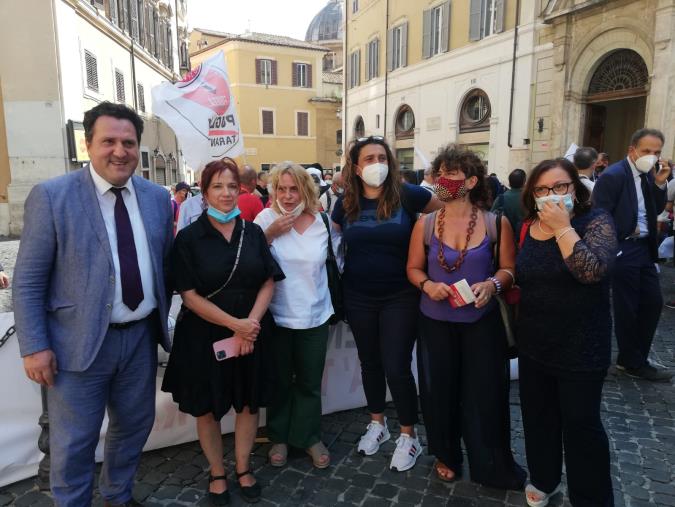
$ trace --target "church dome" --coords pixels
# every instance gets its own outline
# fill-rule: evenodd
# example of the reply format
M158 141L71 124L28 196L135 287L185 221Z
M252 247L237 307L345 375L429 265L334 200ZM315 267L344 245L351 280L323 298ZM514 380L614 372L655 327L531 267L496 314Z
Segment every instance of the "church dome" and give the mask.
M314 17L307 30L305 40L308 42L319 42L329 40L340 40L343 36L343 19L342 2L339 0L329 0L328 4Z

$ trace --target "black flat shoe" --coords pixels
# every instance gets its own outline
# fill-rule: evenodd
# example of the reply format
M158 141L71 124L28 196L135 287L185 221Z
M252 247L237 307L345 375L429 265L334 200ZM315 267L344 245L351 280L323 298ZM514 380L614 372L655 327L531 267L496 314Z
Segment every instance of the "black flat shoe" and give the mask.
M210 505L215 506L225 506L230 504L230 495L229 490L226 490L221 493L214 493L210 491L207 485L207 492ZM209 484L217 480L227 480L226 476L210 476L209 480Z
M243 500L249 503L256 503L260 500L261 496L261 486L257 482L251 486L244 486L239 483L240 487L241 496ZM249 469L241 473L236 472L236 476L238 481L243 477L247 475L253 476Z

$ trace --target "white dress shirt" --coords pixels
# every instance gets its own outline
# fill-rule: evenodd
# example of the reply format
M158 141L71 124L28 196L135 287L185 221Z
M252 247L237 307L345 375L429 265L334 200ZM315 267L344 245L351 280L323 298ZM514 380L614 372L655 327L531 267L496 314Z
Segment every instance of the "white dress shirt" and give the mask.
M183 202L180 207L176 228L176 233L198 219L201 214L208 206L205 202L202 194L198 194L190 197Z
M595 182L591 180L588 176L579 173L579 177L583 185L592 193L595 185Z
M637 195L637 227L635 233L636 236L643 237L647 237L649 233L648 226L647 215L644 197L642 190L641 180L640 176L641 174L635 167L635 166L629 157L627 157L628 162L632 172Z
M150 252L145 228L141 216L131 177L123 187L122 197L127 209L132 228L140 272L144 298L134 312L122 302L122 290L114 211L116 196L110 190L113 186L99 175L90 164L90 172L96 189L96 193L110 244L115 272L114 282L115 288L110 323L123 323L142 319L148 316L157 306L157 300L153 280L153 270Z
M310 329L324 324L333 313L327 278L326 265L328 242L328 234L324 223L319 213L315 213L313 222L301 235L293 228L288 232L274 239L270 247L271 252L287 278L276 283L273 298L269 307L277 325L292 329ZM264 231L280 216L271 207L260 212L254 220Z

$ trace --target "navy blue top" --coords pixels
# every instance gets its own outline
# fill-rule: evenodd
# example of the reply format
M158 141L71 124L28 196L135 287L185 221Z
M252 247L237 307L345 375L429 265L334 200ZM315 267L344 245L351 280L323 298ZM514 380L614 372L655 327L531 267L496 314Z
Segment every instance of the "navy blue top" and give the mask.
M595 371L607 369L610 363L610 344L612 324L610 311L609 274L617 252L616 234L611 217L603 210L597 208L572 218L571 225L582 239L574 245L572 254L564 260L554 238L544 241L535 240L528 232L516 262L516 277L521 290L517 327L519 353L548 367L566 371Z
M388 220L377 220L377 208L378 200L360 197L360 212L355 221L349 222L345 214L341 197L336 203L331 219L342 228L346 249L343 282L345 289L373 296L382 296L403 290L411 286L406 274L409 240L416 217L416 213L422 212L432 197L430 192L421 187L404 183L401 192L402 206L394 212Z

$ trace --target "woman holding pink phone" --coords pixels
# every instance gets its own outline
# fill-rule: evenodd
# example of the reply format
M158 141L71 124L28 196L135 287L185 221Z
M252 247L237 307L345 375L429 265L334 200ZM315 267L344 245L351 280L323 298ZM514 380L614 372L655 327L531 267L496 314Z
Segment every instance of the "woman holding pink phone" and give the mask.
M180 410L195 416L200 444L210 466L208 494L211 505L227 505L230 501L223 461L223 450L219 420L233 407L236 411L235 434L235 471L243 500L256 503L261 497L261 489L249 469L249 457L258 427L258 409L266 404L267 388L265 381L268 361L266 335L273 327L272 318L267 310L274 292L274 282L284 278L282 271L272 257L265 236L258 225L240 219L237 204L240 186L238 167L234 161L228 158L207 165L203 171L201 181L205 199L209 206L197 220L179 232L175 240L172 253L173 285L184 301L177 320L172 351L161 389L172 394Z

